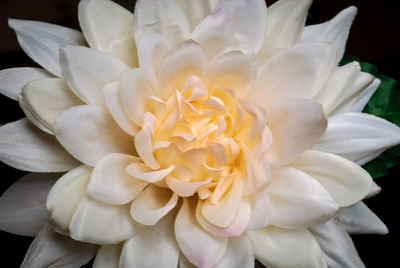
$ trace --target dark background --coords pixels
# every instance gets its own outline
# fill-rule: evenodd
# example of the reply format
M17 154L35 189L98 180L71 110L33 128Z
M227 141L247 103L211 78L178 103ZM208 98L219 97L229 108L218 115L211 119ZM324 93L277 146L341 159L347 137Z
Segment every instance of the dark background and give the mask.
M315 0L309 12L307 24L319 23L330 19L341 10L351 5L357 6L359 10L351 31L347 46L346 52L378 67L380 73L390 76L400 81L400 32L399 1L393 0L368 1L358 0ZM77 15L78 0L0 0L0 69L22 66L36 66L20 49L12 29L8 29L7 18L13 18L43 21L79 29ZM399 166L391 169L388 176L375 180L382 188L382 193L372 199L366 200L366 204L385 222L389 229L389 234L384 236L372 235L354 236L353 238L360 255L367 267L398 267L398 242L400 230L400 221L397 216L399 209ZM18 236L0 231L1 253L1 267L19 267L32 239ZM0 118L2 124L16 120L24 116L17 103L1 95L0 100L1 109ZM25 172L18 171L0 163L1 176L0 193L3 192ZM116 2L133 11L134 1L128 0L116 0ZM266 0L268 5L275 2Z

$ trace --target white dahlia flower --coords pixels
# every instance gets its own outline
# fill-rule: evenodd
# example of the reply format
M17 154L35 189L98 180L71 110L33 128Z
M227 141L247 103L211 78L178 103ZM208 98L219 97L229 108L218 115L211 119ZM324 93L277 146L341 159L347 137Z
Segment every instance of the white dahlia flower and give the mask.
M18 101L27 117L0 127L0 160L14 168L41 174L29 174L17 182L3 195L0 204L0 229L19 234L36 236L21 267L79 267L95 256L94 267L254 267L255 258L268 267L363 267L347 232L387 232L386 226L360 201L378 191L369 174L360 166L374 158L388 148L400 142L400 129L388 121L360 112L381 81L360 70L359 64L355 62L339 67L351 23L356 13L356 7L349 7L326 23L304 27L311 0L281 0L267 8L263 0L138 0L133 14L110 0L81 0L79 7L79 21L83 34L75 30L36 21L10 20L8 25L15 30L22 49L43 68L19 68L3 70L0 74L0 87L3 94Z

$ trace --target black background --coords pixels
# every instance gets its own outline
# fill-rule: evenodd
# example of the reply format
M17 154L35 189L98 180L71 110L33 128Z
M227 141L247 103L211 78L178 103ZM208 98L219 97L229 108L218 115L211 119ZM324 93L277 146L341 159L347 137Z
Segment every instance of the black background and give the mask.
M351 5L357 6L359 10L348 40L346 52L378 67L380 73L390 76L400 81L400 10L398 1L384 0L377 1L355 0L315 0L309 12L307 24L319 23L330 19L341 10ZM20 49L12 29L8 29L7 18L13 18L43 21L78 29L77 8L79 0L0 0L0 69L22 66L36 66ZM372 199L366 200L366 204L385 222L389 229L389 234L384 236L372 235L354 236L353 238L360 255L367 267L398 267L398 242L400 230L400 222L397 216L399 209L399 175L400 167L390 169L390 175L375 180L382 188L382 193ZM25 253L32 239L11 234L0 232L1 258L1 267L19 267ZM24 116L17 103L1 95L0 100L1 109L0 118L2 124L16 120ZM4 192L9 186L25 173L11 168L0 162L0 193ZM134 8L134 1L128 0L115 0L120 4L130 10ZM266 0L268 5L274 2Z

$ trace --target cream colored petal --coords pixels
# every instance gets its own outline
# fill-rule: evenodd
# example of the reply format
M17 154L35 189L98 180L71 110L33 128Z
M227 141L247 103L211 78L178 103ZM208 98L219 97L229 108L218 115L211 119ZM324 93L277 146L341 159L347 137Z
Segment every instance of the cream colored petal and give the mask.
M231 187L224 197L216 204L214 204L207 200L202 206L201 211L205 218L211 223L220 227L226 227L230 225L233 221L241 203L244 184L241 179L237 178L234 181Z
M155 170L160 168L160 164L156 161L153 154L153 150L152 137L151 130L146 126L144 126L137 134L134 141L135 143L135 147L138 154L145 164L152 169Z
M53 136L43 132L38 129L25 118L5 125L0 127L0 160L8 165L21 170L36 172L62 172L70 170L79 165L79 162L64 150Z
M118 79L123 72L129 69L127 65L110 55L90 48L74 46L68 46L60 50L60 62L62 73L68 85L74 93L86 103L91 104L104 105L104 98L101 90L103 86Z
M208 59L199 45L194 40L188 40L180 44L172 49L160 64L158 81L159 83L159 87L164 91L160 92L162 97L167 98L171 97L174 91L177 89L179 90L183 88L184 84L189 77L193 75L201 77L208 66Z
M26 85L23 89L21 94L24 107L29 110L33 117L51 131L56 119L61 113L71 107L84 104L68 87L63 79L57 78L50 78L48 79L36 80Z
M116 205L120 205L125 204L131 201L145 188L148 183L131 177L126 171L128 165L139 161L138 157L122 154L109 154L100 160L96 165L92 173L90 181L87 190L87 194L96 199L109 204Z
M289 268L305 267L312 268L322 268L327 267L322 250L313 236L307 229L282 229L271 226L255 231L248 231L247 233L251 240L255 256L261 263L270 268L286 267Z
M329 118L328 127L325 133L313 148L313 149L338 155L348 159L360 165L364 164L376 157L384 151L389 148L400 143L400 128L393 124L383 119L371 115L360 113L348 113L341 115L333 116Z
M243 234L243 235L234 238L230 238L228 243L227 248L221 260L216 264L215 268L253 268L255 264L254 261L253 251L250 239L247 235Z
M133 14L121 6L114 2L109 0L82 0L79 4L78 10L79 22L86 39L91 47L97 50L111 54L127 64L131 67L137 67L137 62L136 49L133 31Z
M154 225L176 206L178 200L178 196L174 193L168 189L166 189L152 185L148 185L133 201L130 210L130 214L134 220L142 224L147 225Z
M259 65L263 65L265 61L279 51L297 43L303 32L304 25L307 17L307 13L312 1L310 0L283 0L273 3L267 10L268 14L266 31L263 45L258 53L257 58Z
M290 167L285 167L273 171L272 174L273 179L267 190L271 203L271 214L270 223L281 228L303 228L322 223L334 217L335 214L339 207L324 187L309 175L297 169Z
M225 251L226 251L228 239L224 238L219 238L205 231L198 223L195 216L196 199L184 198L182 206L180 209L175 221L175 235L180 249L187 259L193 264L198 267L213 267L222 257Z
M258 191L263 189L271 180L271 173L270 169L269 164L264 157L258 160L254 158L253 153L246 147L242 145L242 151L244 160L245 170L246 174L245 175L244 196L249 196Z
M0 230L19 235L26 236L35 237L46 223L48 219L49 214L46 208L45 204L47 196L51 188L61 175L58 173L29 173L11 185L0 197Z
M64 233L69 233L69 225L73 215L79 203L85 195L86 189L92 169L86 166L80 166L70 171L60 178L52 188L49 193L46 203L47 208L51 214L49 222L56 227L57 231Z
M172 176L167 176L165 180L168 186L173 192L182 197L188 197L194 195L200 186L210 183L211 179L211 178L207 180L198 182L188 182L182 181L177 179Z
M235 237L242 235L247 228L249 223L251 211L251 206L248 200L242 200L231 224L226 227L220 227L213 224L208 221L204 216L201 211L202 206L204 203L200 201L199 202L196 209L196 218L199 224L206 230L210 233L218 237L226 238Z
M259 69L255 87L244 97L251 102L258 104L268 110L269 104L276 100L287 98L294 98L311 99L318 93L325 84L336 62L336 49L331 43L319 42L315 43L297 44L281 51L276 54L271 58Z
M191 30L195 29L198 24L206 17L214 11L219 1L220 0L205 0L201 1L193 0L176 0L176 1L184 13L189 22Z
M22 88L27 84L33 81L47 78L51 78L54 76L45 70L40 68L23 67L21 68L15 68L5 69L0 71L0 93L12 99L17 100L17 96L21 93Z
M275 103L267 113L269 119L268 126L272 133L273 139L273 143L266 153L266 158L272 166L281 166L290 163L302 153L313 146L320 138L324 133L327 126L327 121L324 115L321 105L313 101L298 99L287 99Z
M136 233L136 225L129 215L129 206L121 206L109 205L88 197L84 197L80 202L73 216L69 227L70 229L70 236L75 240L98 244L114 244L128 239Z
M156 225L152 226L144 227L134 236L125 242L122 252L120 262L120 268L143 267L156 267L175 268L178 266L179 254L179 248L175 239L173 230L174 226L173 226L176 213L171 212L157 223Z
M21 95L18 95L18 103L21 109L25 115L28 120L35 126L42 131L48 134L53 135L54 135L53 131L49 128L44 125L43 123L38 120L38 117L33 114L32 110L27 107L24 103L24 101Z
M147 167L147 166L140 163L133 163L128 166L126 170L128 174L132 176L137 179L152 183L154 183L161 180L172 172L175 166L171 166L165 169L162 169L154 171Z
M190 33L190 25L185 15L178 5L175 0L137 0L134 13L134 31L136 39L138 39L140 35L148 33L158 33L163 35L168 39L172 46L173 46L185 40L189 39Z
M156 83L150 72L141 68L128 70L121 75L120 81L121 89L121 94L123 107L131 120L141 127L143 120L144 114L149 110L148 105L145 104L149 102L149 96L157 96L159 95Z
M230 89L234 91L236 96L240 98L247 92L252 85L253 79L255 76L255 71L252 67L251 59L246 56L243 52L239 51L231 51L215 59L211 64L204 76L204 79L207 84L209 88L220 87Z
M327 22L315 25L312 25L305 27L303 34L301 38L301 42L306 42L325 41L332 42L336 47L338 51L337 63L341 60L343 56L350 28L355 17L357 12L357 7L351 6L343 10L332 19Z
M118 126L102 107L94 105L83 105L73 107L63 112L57 119L53 127L55 135L57 139L69 153L87 165L94 166L101 158L110 153L119 153L134 154L133 142L133 138L122 130Z
M93 268L119 268L120 257L122 249L122 244L113 244L111 245L105 245L101 246L97 252L95 259L94 258Z
M171 45L166 37L160 34L152 34L143 34L139 36L136 42L137 46L138 60L140 68L144 68L149 71L156 77L158 73L158 69L161 62L171 49Z
M35 238L30 246L20 267L23 268L56 267L81 267L88 263L96 254L97 246L91 244L79 242L72 239L67 236L62 235L54 231L52 227L48 224L46 224Z
M264 0L221 0L219 5L218 5L217 9L221 8L226 9L229 13L233 21L235 29L237 39L242 40L250 44L254 47L255 51L258 51L262 45L267 21L267 10L266 5Z
M203 20L199 23L193 31L191 37L194 41L198 42L203 49L209 60L213 60L216 55L223 50L231 45L235 45L235 36L233 24L232 20L230 19L228 11L224 9L220 9L213 13L209 15Z
M85 45L85 41L83 36L79 31L56 25L43 22L23 20L9 19L9 26L16 32L19 44L26 54L45 69L57 76L62 76L59 60L59 54L60 48L70 45Z
M317 151L311 151L311 150L304 153L290 165L302 171L317 180L325 188L340 207L345 207L356 203L364 198L370 191L372 184L372 179L368 172L361 168L361 167L346 159L336 155Z
M124 131L132 136L134 136L138 133L140 129L138 125L133 122L129 117L123 106L123 99L121 95L120 83L117 80L103 87L103 93L105 100L106 105L113 118L120 128L124 130Z
M356 81L360 73L360 66L358 62L353 62L347 64L343 66L337 67L333 70L326 84L313 100L321 104L323 107L325 114L330 114L344 99L348 90L354 87Z

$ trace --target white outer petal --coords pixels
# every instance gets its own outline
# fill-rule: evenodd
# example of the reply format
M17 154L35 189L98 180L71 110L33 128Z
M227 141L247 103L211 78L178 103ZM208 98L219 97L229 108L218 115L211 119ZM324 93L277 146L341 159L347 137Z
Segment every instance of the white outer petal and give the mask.
M23 50L36 62L50 72L58 76L62 76L59 61L59 52L60 48L70 45L84 45L85 41L83 35L78 31L57 25L35 21L9 19L9 25L17 34L18 41Z

